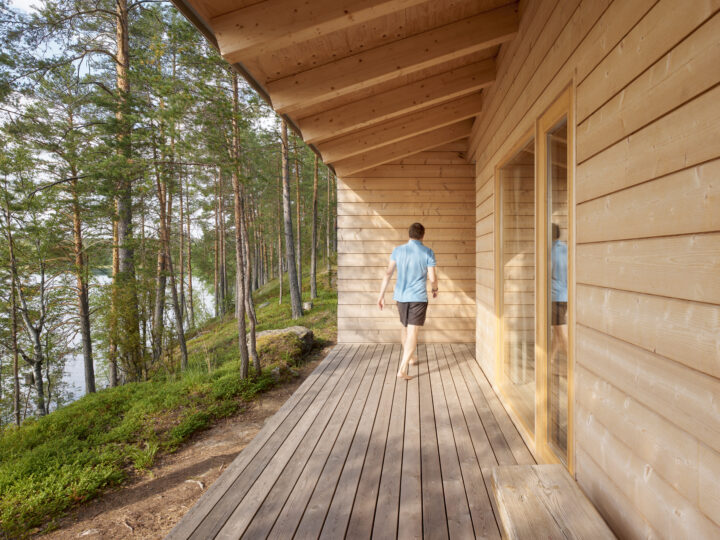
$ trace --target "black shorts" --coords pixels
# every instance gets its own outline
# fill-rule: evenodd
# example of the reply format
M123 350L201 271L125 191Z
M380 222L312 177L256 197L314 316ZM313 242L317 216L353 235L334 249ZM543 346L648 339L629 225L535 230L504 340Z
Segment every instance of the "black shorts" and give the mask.
M402 325L406 327L409 325L423 326L425 321L428 303L429 302L396 302Z
M566 325L567 323L567 302L552 302L551 315L551 326Z

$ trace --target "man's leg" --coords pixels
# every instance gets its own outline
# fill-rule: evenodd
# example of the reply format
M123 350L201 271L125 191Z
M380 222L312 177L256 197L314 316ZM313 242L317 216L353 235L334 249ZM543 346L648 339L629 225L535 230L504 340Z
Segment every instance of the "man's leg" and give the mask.
M407 327L402 326L401 331L401 344L404 353L405 344L407 337ZM409 364L412 365L417 365L417 354L415 350L413 350L411 356Z
M419 330L420 326L408 324L406 332L406 337L403 348L403 356L399 371L398 376L408 380L413 377L408 376L408 371L410 360L415 354Z

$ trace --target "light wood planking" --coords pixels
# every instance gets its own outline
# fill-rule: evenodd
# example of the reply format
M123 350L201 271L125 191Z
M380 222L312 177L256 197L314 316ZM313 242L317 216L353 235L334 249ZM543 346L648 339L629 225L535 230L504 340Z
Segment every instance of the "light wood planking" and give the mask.
M502 43L513 38L517 30L517 10L515 4L483 13L333 62L298 74L273 81L266 85L273 100L273 106L278 112L287 113L297 109L338 97L429 67L447 62Z

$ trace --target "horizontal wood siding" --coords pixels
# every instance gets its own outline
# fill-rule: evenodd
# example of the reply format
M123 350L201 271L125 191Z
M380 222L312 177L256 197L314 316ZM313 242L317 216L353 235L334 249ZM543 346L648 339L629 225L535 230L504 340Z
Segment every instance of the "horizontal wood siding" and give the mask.
M343 343L371 343L400 341L400 323L392 293L397 274L393 278L387 292L385 309L381 312L375 303L392 248L407 241L409 225L416 221L421 222L426 228L425 244L436 253L440 293L437 299L430 299L427 319L419 341L429 343L472 343L475 339L475 254L476 244L473 231L474 193L473 166L467 164L460 152L449 147L428 151L365 172L362 177L346 177L338 180L338 342Z
M634 0L542 0L521 2L522 17L518 37L500 50L497 82L486 91L485 106L470 141L476 163L476 236L477 360L490 380L494 382L496 325L493 276L494 178L495 168L567 85L574 84L576 105L575 235L576 247L575 455L577 480L620 538L720 538L720 251L720 1Z

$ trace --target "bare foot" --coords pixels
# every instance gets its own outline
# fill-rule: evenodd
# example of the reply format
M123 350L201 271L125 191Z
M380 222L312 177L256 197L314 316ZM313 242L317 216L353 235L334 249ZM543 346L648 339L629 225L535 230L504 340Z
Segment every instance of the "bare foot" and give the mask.
M403 373L399 372L398 371L397 377L406 380L411 380L413 377Z
M409 362L410 365L417 365L418 362L417 357L411 357L410 361Z

